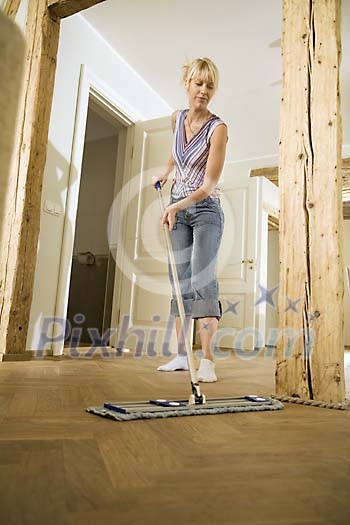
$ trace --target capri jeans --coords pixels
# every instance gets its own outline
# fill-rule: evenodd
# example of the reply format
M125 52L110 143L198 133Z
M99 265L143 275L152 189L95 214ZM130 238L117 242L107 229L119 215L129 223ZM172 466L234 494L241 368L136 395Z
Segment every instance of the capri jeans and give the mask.
M216 275L217 256L222 236L224 224L224 215L218 198L209 197L184 210L177 212L174 225L170 235L186 316L190 316L195 319L209 317L215 317L219 320L222 315L222 310L218 295L219 290ZM169 270L169 277L172 288L172 296L170 310L170 314L179 317L179 313L170 262L168 262ZM169 205L182 199L171 197Z

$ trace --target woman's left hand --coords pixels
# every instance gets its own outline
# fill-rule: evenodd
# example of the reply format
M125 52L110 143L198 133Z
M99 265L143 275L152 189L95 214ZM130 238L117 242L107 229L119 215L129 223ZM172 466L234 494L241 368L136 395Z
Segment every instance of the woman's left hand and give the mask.
M175 220L176 214L179 210L179 208L175 205L177 204L172 204L165 209L163 216L160 223L164 224L168 223L169 229L170 232L172 230L175 223Z

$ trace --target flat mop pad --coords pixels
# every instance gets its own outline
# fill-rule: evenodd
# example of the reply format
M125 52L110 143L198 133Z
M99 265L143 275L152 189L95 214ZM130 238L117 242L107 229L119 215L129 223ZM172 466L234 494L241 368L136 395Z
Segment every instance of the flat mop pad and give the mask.
M191 405L186 400L176 401L158 400L150 401L117 403L106 403L102 406L94 407L87 407L87 412L118 421L126 421L142 419L152 419L169 417L220 414L238 412L276 410L284 408L283 404L277 400L253 395L234 398L227 398L207 399L205 404Z

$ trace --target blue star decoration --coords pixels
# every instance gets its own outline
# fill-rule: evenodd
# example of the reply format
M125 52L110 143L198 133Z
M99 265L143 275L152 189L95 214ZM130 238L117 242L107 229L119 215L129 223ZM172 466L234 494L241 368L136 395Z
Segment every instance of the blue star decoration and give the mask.
M286 298L287 300L288 305L287 308L282 312L285 313L290 310L295 311L293 312L299 313L296 307L297 303L301 301L301 298L297 299L298 300L293 301L288 297Z
M209 329L209 324L211 323L203 323L201 330L203 330L208 331Z
M256 306L261 303L265 302L276 308L276 306L272 297L274 293L279 287L279 285L276 286L270 289L265 288L259 284L260 292L261 292L261 296L257 302L255 303L255 307Z
M208 323L203 323L202 327L200 327L197 331L198 335L201 331L205 330L203 331L209 331L210 322Z
M223 311L223 315L229 312L232 312L233 314L238 316L239 315L236 310L236 308L241 301L237 301L234 303L232 303L226 299L225 300L228 305L228 306L224 312Z

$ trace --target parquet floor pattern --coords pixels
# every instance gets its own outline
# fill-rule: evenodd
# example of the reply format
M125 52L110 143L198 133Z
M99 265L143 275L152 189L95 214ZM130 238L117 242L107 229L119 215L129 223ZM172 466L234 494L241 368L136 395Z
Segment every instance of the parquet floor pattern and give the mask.
M164 359L136 358L130 353L118 358L104 359L96 353L93 359L48 358L28 362L0 362L0 523L4 525L52 525L171 524L328 525L350 523L350 412L286 404L284 410L277 411L174 418L117 423L85 413L85 407L108 401L145 400L155 397L186 398L190 392L187 372L163 373L155 370ZM237 396L249 393L267 395L274 391L274 361L261 356L244 361L232 353L217 361L218 382L201 387L208 397ZM347 380L350 369L346 368Z

